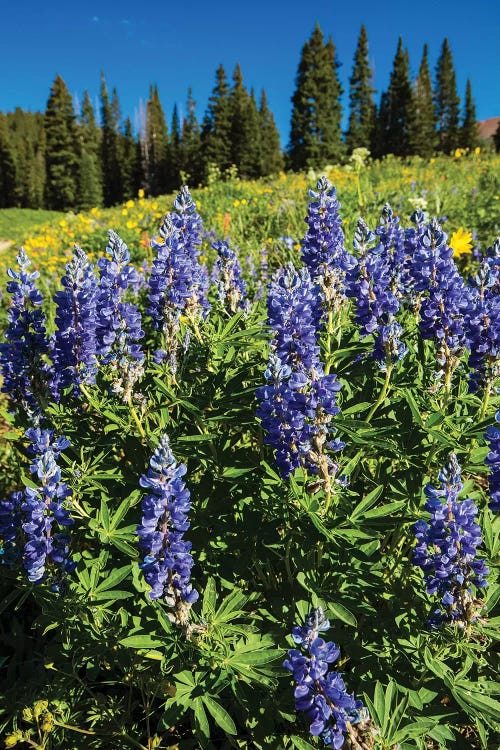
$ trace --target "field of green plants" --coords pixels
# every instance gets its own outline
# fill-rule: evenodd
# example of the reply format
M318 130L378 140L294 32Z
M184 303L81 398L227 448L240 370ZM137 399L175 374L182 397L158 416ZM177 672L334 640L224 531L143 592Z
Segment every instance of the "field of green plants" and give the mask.
M0 737L5 747L81 750L90 748L300 750L328 747L355 750L497 750L500 740L499 624L500 500L500 398L500 156L477 151L429 160L387 158L374 164L358 149L349 165L251 183L232 179L171 197L149 198L142 193L122 206L54 216L36 225L0 211L0 238L14 243L0 253L2 279L0 364L2 383L0 466Z

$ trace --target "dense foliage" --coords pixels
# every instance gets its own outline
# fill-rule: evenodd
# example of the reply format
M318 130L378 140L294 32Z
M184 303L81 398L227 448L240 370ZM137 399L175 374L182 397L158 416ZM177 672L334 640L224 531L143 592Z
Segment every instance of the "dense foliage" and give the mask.
M407 202L402 215L365 199L361 170L344 173L348 222L330 181L322 176L312 190L301 242L287 236L268 244L262 232L282 231L288 224L266 223L266 213L290 221L307 210L295 192L252 197L246 184L224 183L203 206L210 219L205 228L189 190L183 189L149 245L137 241L132 251L112 230L97 254L101 234L90 232L68 259L63 279L40 265L42 277L31 269L37 250L19 251L5 294L5 334L0 353L5 398L0 523L2 574L2 723L5 747L278 748L497 748L500 725L498 672L499 454L498 403L500 223L489 188L480 190L491 211L478 228L483 246L471 256L472 237L462 230L449 239L441 224ZM475 157L459 157L461 180L477 167ZM229 189L234 202L229 221L220 208ZM150 206L132 202L121 222ZM286 213L291 194L299 203Z

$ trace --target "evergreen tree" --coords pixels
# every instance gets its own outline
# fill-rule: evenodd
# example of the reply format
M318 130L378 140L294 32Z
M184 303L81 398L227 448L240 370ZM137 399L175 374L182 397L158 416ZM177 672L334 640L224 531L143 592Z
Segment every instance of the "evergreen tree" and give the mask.
M0 113L0 208L12 207L16 205L16 196L17 174L15 154L12 144L7 122L6 116Z
M262 89L259 112L260 128L261 164L260 173L264 176L278 173L284 166L284 162L280 144L280 136L272 113L268 106L266 94Z
M77 195L77 186L78 164L79 158L76 125L71 94L62 78L57 75L50 92L45 115L46 150L45 154L46 170L46 179L45 192L47 209L66 210L75 206Z
M249 99L249 95L244 85L241 69L239 64L237 64L233 74L233 86L231 90L229 99L230 107L230 139L231 145L230 160L238 169L238 173L242 174L241 170L242 162L246 157L247 142L248 138L247 118Z
M472 89L470 79L467 79L463 121L460 134L461 146L463 148L474 149L478 144L478 134L475 104L472 95Z
M376 120L376 107L373 101L373 95L375 91L371 85L372 73L369 63L368 54L368 41L366 29L362 24L354 59L353 71L350 80L350 112L348 130L346 136L346 145L349 151L359 147L371 148Z
M442 47L440 56L437 63L436 72L435 102L438 132L438 148L445 153L449 153L459 147L460 143L459 117L460 99L457 92L455 71L450 46L447 38L445 38Z
M385 135L385 141L384 152L400 156L407 156L411 153L410 138L410 123L413 118L412 107L412 91L409 68L409 58L407 50L403 50L403 42L400 36L391 74L387 100L387 125Z
M203 180L203 169L201 149L201 132L196 113L196 103L194 100L191 87L189 88L186 109L187 114L182 123L180 143L179 170L182 177L182 182L194 186L198 185Z
M383 92L381 96L379 107L377 111L376 123L373 135L372 147L372 151L375 156L379 158L388 153L388 139L389 117L389 92Z
M100 97L101 103L101 128L102 132L101 149L101 158L103 178L103 187L104 205L109 206L114 205L122 200L123 194L119 149L119 113L118 98L115 89L113 93L113 102L110 101L104 74L102 72Z
M123 196L123 200L134 199L140 186L138 183L138 167L137 163L138 155L137 143L133 135L132 123L128 116L124 123L124 127L120 139L120 151L122 171Z
M500 120L496 131L493 138L494 145L497 152L500 152Z
M428 62L428 47L425 43L418 75L413 88L413 98L412 117L410 125L410 141L412 153L428 159L433 153L436 145L436 121L433 100L432 85Z
M168 163L169 183L173 189L178 189L180 186L180 175L181 143L180 120L176 103L173 108L170 140L168 154Z
M147 105L145 147L146 145L146 178L150 194L154 196L167 191L169 186L168 181L167 164L169 143L167 127L164 114L159 95L157 86L150 85L150 95Z
M77 204L80 209L86 210L96 206L101 206L103 201L103 192L101 162L101 139L100 130L96 123L94 109L89 94L85 90L79 121L80 158L78 180L78 191Z
M293 107L292 112L290 141L288 149L292 167L297 170L306 167L321 167L340 158L343 151L341 132L341 124L342 110L340 100L342 91L337 74L337 63L333 42L330 38L326 44L320 27L317 23L310 38L303 46L296 79L296 88L292 98Z
M247 104L244 126L244 138L239 171L242 176L248 178L257 178L261 176L262 159L261 155L262 141L262 134L260 128L260 118L254 91L252 88Z
M210 164L216 164L222 172L231 166L231 106L228 83L224 68L221 64L216 72L216 84L211 95L203 122L202 133L205 177Z

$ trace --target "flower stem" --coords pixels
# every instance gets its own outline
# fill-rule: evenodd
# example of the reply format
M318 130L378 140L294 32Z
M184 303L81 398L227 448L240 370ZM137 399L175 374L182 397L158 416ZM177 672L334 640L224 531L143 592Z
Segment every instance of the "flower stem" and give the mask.
M390 384L390 377L394 366L392 363L387 365L387 369L383 386L379 396L377 400L370 410L365 421L369 423L377 410L384 402L388 392Z
M130 397L127 402L131 413L135 422L139 432L142 438L145 439L147 438L146 434L137 413L134 406L132 402L132 397Z
M484 419L488 408L491 392L491 388L492 384L489 380L485 389L481 407L478 418L480 422Z

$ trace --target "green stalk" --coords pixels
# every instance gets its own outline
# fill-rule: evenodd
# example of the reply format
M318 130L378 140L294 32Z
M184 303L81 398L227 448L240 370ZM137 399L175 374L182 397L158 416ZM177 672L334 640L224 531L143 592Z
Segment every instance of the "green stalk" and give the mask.
M132 397L130 397L127 402L128 405L139 432L142 438L146 440L147 436L141 423L134 406L132 402Z
M387 395L390 385L390 377L394 366L391 362L387 367L386 374L383 386L379 396L377 400L370 410L367 417L365 421L369 423L373 417L378 408L383 404Z

